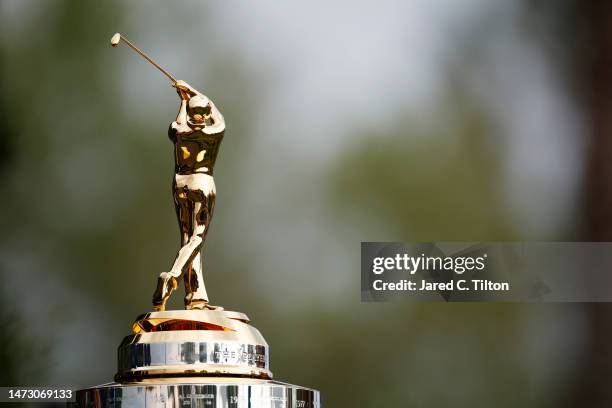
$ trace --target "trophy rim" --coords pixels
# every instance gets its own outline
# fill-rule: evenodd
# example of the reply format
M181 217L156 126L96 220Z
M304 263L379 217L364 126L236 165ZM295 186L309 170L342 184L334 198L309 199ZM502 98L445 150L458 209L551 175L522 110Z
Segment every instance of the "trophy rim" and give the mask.
M260 378L237 376L184 376L162 377L156 377L137 379L132 379L119 382L116 381L105 383L95 386L84 388L82 390L94 389L107 387L120 386L139 386L170 385L182 384L187 385L204 385L208 384L213 385L272 385L293 387L311 391L318 392L318 390L313 388L285 382L269 378Z
M113 382L78 390L76 394L76 406L85 408L90 406L123 407L129 408L147 406L184 407L186 401L188 406L203 406L207 405L236 407L267 408L279 407L294 408L321 408L321 393L315 389L268 379L216 377L176 377L172 378L149 379L129 382Z

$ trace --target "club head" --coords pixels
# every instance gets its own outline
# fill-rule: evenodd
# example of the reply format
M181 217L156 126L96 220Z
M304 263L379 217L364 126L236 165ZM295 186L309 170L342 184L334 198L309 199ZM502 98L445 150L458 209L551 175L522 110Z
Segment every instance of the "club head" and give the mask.
M117 33L113 35L111 39L111 45L114 47L116 47L119 43L121 41L121 37L120 33Z

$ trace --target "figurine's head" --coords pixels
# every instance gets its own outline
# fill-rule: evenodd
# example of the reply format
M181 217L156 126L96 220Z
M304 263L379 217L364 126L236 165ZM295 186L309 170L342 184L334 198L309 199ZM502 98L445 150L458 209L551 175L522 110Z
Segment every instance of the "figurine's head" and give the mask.
M210 100L207 97L196 90L184 81L180 80L176 82L175 86L180 97L187 102L187 107L188 123L191 125L203 125L210 116L212 109Z
M212 110L211 106L210 101L207 97L201 94L198 94L189 99L187 106L188 122L193 125L203 124L210 116Z

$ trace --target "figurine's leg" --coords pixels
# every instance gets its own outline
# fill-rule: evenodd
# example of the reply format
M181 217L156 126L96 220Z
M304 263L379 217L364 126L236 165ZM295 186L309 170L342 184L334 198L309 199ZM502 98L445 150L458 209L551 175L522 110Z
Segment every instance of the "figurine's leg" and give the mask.
M186 197L188 190L185 188L178 189L175 185L174 192L174 198L178 221L181 234L181 247L186 245L193 232L193 223L194 203ZM189 262L185 269L190 268L192 262Z
M203 309L209 302L205 286L203 281L201 261L201 254L199 251L193 260L190 268L185 271L184 280L185 278L185 287L186 295L184 300L186 309Z
M191 208L192 204L187 197L187 191L183 188L177 188L176 183L174 186L174 199L177 216L181 233L181 245L184 246L188 242L192 229L192 214L193 212ZM158 279L157 286L153 296L153 305L155 310L160 311L165 310L165 305L171 294L178 286L178 278L181 276L172 271L161 273Z
M193 259L197 255L197 251L199 251L203 242L203 238L202 237L204 230L196 227L193 233L185 245L180 248L172 268L169 274L178 278L182 273L182 272ZM196 202L196 208L200 205Z
M185 273L186 290L185 305L186 309L203 309L208 307L209 301L204 283L201 260L201 252L199 249L192 262L192 268ZM215 196L213 192L212 194L202 196L203 200L195 204L193 221L194 231L202 231L200 235L203 241L205 239L208 231L214 207Z

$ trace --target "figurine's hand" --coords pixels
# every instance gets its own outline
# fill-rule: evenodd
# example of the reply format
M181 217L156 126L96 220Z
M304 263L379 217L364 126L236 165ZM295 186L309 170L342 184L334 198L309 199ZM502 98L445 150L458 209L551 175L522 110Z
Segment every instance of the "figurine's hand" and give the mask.
M183 80L178 80L174 85L177 89L177 91L180 97L184 100L188 100L193 96L197 95L198 91L196 90Z

